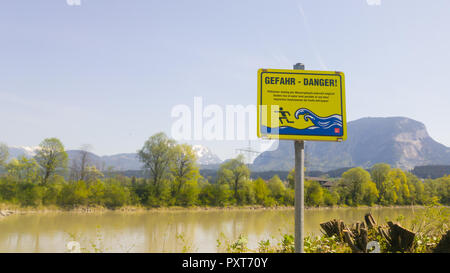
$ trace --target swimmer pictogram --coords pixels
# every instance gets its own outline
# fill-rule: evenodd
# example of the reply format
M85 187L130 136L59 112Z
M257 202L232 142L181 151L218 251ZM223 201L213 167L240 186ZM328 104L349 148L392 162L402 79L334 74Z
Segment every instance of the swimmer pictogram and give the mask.
M283 120L286 120L287 123L294 123L294 122L289 120L287 116L287 115L291 116L290 115L289 111L283 111L283 108L281 107L280 106L279 111L274 111L280 113L281 116L279 118L280 123L283 124Z

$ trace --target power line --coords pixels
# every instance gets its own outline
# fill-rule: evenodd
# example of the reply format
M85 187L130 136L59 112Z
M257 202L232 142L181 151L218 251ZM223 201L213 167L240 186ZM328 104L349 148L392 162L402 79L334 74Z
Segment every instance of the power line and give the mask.
M244 148L236 149L236 153L241 154L247 155L247 162L248 168L251 163L252 161L252 155L257 155L261 154L261 152L256 150L253 150L251 145L251 141L249 140L247 148Z

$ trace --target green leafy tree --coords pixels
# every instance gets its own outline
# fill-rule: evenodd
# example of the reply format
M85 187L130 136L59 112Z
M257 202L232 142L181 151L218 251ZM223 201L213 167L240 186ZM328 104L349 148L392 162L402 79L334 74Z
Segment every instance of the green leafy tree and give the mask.
M171 161L173 160L175 141L169 138L163 133L157 133L149 138L144 144L141 150L138 151L138 156L140 160L144 165L144 169L149 173L153 186L156 195L159 195L161 193L164 181L168 176L170 169Z
M217 184L209 184L202 188L202 193L201 191L202 199L208 201L205 201L209 204L213 206L224 206L229 204L229 200L232 195L232 192L228 184L219 184L215 183Z
M448 206L449 204L450 206L450 175L448 175L441 178L438 178L438 183L440 184L440 188L439 200L440 203Z
M338 191L331 191L331 192L327 189L323 189L324 191L323 197L325 205L328 206L334 206L338 204L339 200L339 196L337 192Z
M305 201L306 205L311 206L320 206L324 204L324 190L322 186L316 181L305 181L304 185L305 187L304 191L305 193Z
M390 165L385 163L378 163L374 165L373 165L370 171L372 181L376 183L377 188L381 191L383 191L383 182L387 181L388 174L391 169Z
M256 202L259 204L263 204L265 200L270 194L271 193L269 188L266 183L262 178L257 178L253 183L253 187L255 195Z
M367 182L363 184L363 202L367 205L371 206L374 204L375 204L379 197L379 193L375 183L371 181L365 181Z
M408 172L404 174L406 174L408 189L409 187L410 197L405 201L409 204L413 204L411 205L418 204L424 204L425 201L424 188L423 182L416 176L409 172Z
M418 179L416 180L419 180L415 183L414 184L416 192L416 198L415 200L420 204L425 204L426 196L424 183Z
M198 197L199 202L203 205L209 206L213 205L214 202L213 201L214 196L213 193L213 185L211 185L207 180L200 185L200 191Z
M0 178L0 201L5 202L12 203L16 203L16 194L18 190L18 183L12 179L8 179L5 177L2 178Z
M395 191L395 195L391 192L390 194L397 197L394 203L399 204L405 204L405 200L407 200L410 196L410 194L409 189L407 183L407 178L405 174L401 169L395 168L396 169L391 169L388 174L387 179L388 190L392 192L392 191Z
M173 179L173 185L172 193L173 197L179 199L181 198L180 194L182 194L184 200L180 203L190 204L192 205L197 197L195 193L199 192L195 189L197 186L197 181L200 175L199 173L199 169L196 162L196 156L190 145L182 144L180 145L176 145L173 150L173 158L170 169ZM191 200L185 199L189 197L194 199Z
M255 194L254 189L252 183L253 182L249 180L245 180L238 191L238 198L241 202L242 205L247 205L254 204L256 199L255 198Z
M75 181L77 182L72 182L64 185L58 198L58 204L64 207L69 207L84 206L88 205L89 201L89 189L84 181Z
M100 206L104 205L104 199L106 186L104 182L99 179L98 179L90 183L90 184L88 192L89 192L88 198L89 200L89 204L94 205L100 205Z
M43 188L35 184L31 183L20 183L18 186L18 190L17 195L19 203L23 206L37 206L41 204L42 197L43 193Z
M74 192L74 204L78 205L82 205L84 206L88 205L89 190L85 182L83 181L79 181L75 183Z
M43 188L43 192L42 201L43 205L56 205L58 201L58 196L60 195L61 191L65 184L66 183L63 177L59 175L55 175L50 179L48 184L44 187Z
M34 158L28 158L24 156L21 156L17 159L13 159L6 165L6 169L9 175L15 179L20 183L34 183L38 181L39 173L39 166Z
M342 177L338 184L338 188L339 194L346 204L350 205L358 205L363 203L365 191L366 188L371 188L370 183L372 183L370 174L365 170L360 167L356 167L358 168L353 168L343 173Z
M245 165L243 156L239 155L238 157L230 160L222 164L221 165L218 172L218 178L219 184L228 184L232 189L234 193L234 197L237 203L241 201L238 197L238 191L244 181L248 180L250 177L250 172L247 166Z
M89 185L94 182L95 182L104 177L104 175L101 171L97 169L95 165L91 165L93 166L86 166L83 170L83 177L85 182Z
M387 180L383 182L382 191L380 197L380 203L383 205L391 205L396 204L398 200L398 196L395 185L392 180Z
M197 202L200 190L198 186L197 180L187 180L184 184L182 188L180 190L177 195L177 204L184 206L192 206L196 204Z
M448 205L450 202L450 176L443 176L445 177L435 179L433 180L427 180L425 184L424 182L425 187L426 203L430 203L433 199L433 198L437 199L437 203Z
M117 183L112 183L107 186L104 193L104 204L109 208L110 208L114 209L125 205L128 204L130 197L130 193L128 188L124 187L123 187Z
M67 162L68 156L66 152L62 143L56 138L48 138L40 143L39 148L35 157L36 161L40 165L42 172L42 184L46 185L50 177L58 173L64 173L67 167Z
M287 180L289 188L294 189L295 189L295 169L291 169L291 170L288 175L287 178Z
M267 183L273 197L276 200L280 203L284 203L284 199L286 188L283 182L279 177L278 175L274 175Z

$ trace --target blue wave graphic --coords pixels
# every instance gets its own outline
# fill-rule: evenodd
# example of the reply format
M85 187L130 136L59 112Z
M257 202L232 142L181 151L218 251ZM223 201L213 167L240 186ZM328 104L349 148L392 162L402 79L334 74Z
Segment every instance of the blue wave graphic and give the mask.
M343 136L343 129L342 116L337 114L332 115L327 117L320 117L318 116L308 109L304 108L299 108L295 113L295 118L299 119L302 115L305 121L310 121L315 125L302 129L294 128L290 126L282 126L274 128L268 127L262 125L261 128L262 133L268 134L291 135L305 135L328 136Z
M304 120L306 121L310 120L314 125L313 127L317 127L321 129L327 129L332 127L336 128L338 127L342 127L342 116L337 114L326 117L320 117L318 116L308 109L304 108L299 108L295 113L295 119L299 119L300 115L304 115ZM307 129L312 128L310 129L314 129L312 127L308 127Z

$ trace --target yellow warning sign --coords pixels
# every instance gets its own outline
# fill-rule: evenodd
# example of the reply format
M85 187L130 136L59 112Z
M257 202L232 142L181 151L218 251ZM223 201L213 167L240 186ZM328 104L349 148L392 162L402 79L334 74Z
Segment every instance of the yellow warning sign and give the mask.
M286 139L301 140L342 141L347 138L345 99L345 86L344 73L331 71L286 70L276 69L258 69L258 116L258 137Z

